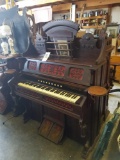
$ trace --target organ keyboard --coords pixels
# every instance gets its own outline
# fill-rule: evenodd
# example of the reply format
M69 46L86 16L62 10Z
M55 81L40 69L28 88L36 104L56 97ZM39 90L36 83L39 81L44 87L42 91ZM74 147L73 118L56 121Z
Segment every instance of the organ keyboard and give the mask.
M42 94L55 97L59 99L61 99L71 103L77 103L78 101L79 99L80 101L80 96L71 92L70 92L63 90L57 89L53 87L48 87L50 86L44 85L36 84L32 82L20 82L19 81L18 86L28 89L32 90L41 94Z
M77 93L75 89L70 89L71 86L69 85L73 85L72 83L68 84L68 82L64 83L64 84L57 81L51 79L47 79L40 76L40 77L33 75L29 73L26 73L23 71L22 75L18 75L20 76L16 78L14 83L15 89L14 87L15 94L26 98L26 99L30 99L38 102L51 108L53 108L56 110L58 110L63 113L75 118L76 119L81 120L79 119L83 117L81 113L83 112L81 111L87 108L85 106L84 108L86 101L86 95L78 93ZM29 60L25 63L29 63L30 59Z

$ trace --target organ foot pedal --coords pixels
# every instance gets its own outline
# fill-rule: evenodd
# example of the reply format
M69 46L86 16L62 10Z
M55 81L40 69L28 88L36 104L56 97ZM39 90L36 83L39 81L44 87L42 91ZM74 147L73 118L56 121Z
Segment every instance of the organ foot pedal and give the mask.
M62 125L58 124L57 123L50 120L46 118L45 118L42 123L39 130L39 134L44 137L53 142L57 144L62 140L63 135L64 131L64 127Z

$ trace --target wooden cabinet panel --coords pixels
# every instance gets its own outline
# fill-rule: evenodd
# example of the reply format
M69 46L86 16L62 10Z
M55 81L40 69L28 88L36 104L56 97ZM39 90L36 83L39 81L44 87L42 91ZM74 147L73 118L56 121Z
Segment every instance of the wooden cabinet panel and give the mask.
M111 58L110 62L115 63L120 63L120 56L111 56ZM120 81L120 66L117 66L116 69L115 79Z

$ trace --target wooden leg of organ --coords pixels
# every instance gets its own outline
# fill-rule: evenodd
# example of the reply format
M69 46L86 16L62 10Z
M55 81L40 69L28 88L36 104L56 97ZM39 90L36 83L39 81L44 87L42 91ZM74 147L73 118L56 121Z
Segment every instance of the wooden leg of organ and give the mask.
M86 156L88 153L86 152L89 152L90 148L92 148L94 145L99 133L101 126L101 124L104 119L103 117L105 117L105 112L107 111L102 111L100 110L105 110L105 107L103 107L105 102L104 98L106 99L108 91L106 88L99 86L92 86L88 88L88 96L90 101L89 101L90 103L88 105L90 111L90 115L89 119L90 118L89 122L88 137L89 139L87 144L86 142L85 151L84 155Z

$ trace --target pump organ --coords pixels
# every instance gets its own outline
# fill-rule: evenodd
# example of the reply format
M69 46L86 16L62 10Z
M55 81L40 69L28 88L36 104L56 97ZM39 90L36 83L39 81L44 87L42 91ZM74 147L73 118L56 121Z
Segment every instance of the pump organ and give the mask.
M105 120L107 113L107 107L108 95L106 94L99 96L93 95L89 95L87 91L90 86L98 86L106 88L106 90L109 90L109 61L111 49L111 39L106 37L104 31L101 31L99 37L95 39L92 35L88 33L84 35L81 39L75 37L78 30L78 24L71 21L63 20L49 22L43 27L43 31L47 34L48 39L44 44L42 41L42 53L45 46L45 50L51 53L49 58L45 61L42 60L44 55L40 55L36 58L30 58L26 57L26 61L24 65L24 68L20 74L13 79L10 83L12 90L12 94L17 97L22 97L25 102L27 107L27 111L25 115L33 114L39 117L41 124L39 131L40 134L56 143L59 143L63 136L66 135L71 138L77 141L81 142L85 145L87 143L92 146L100 130L102 122ZM39 107L39 113L34 110L38 110Z

